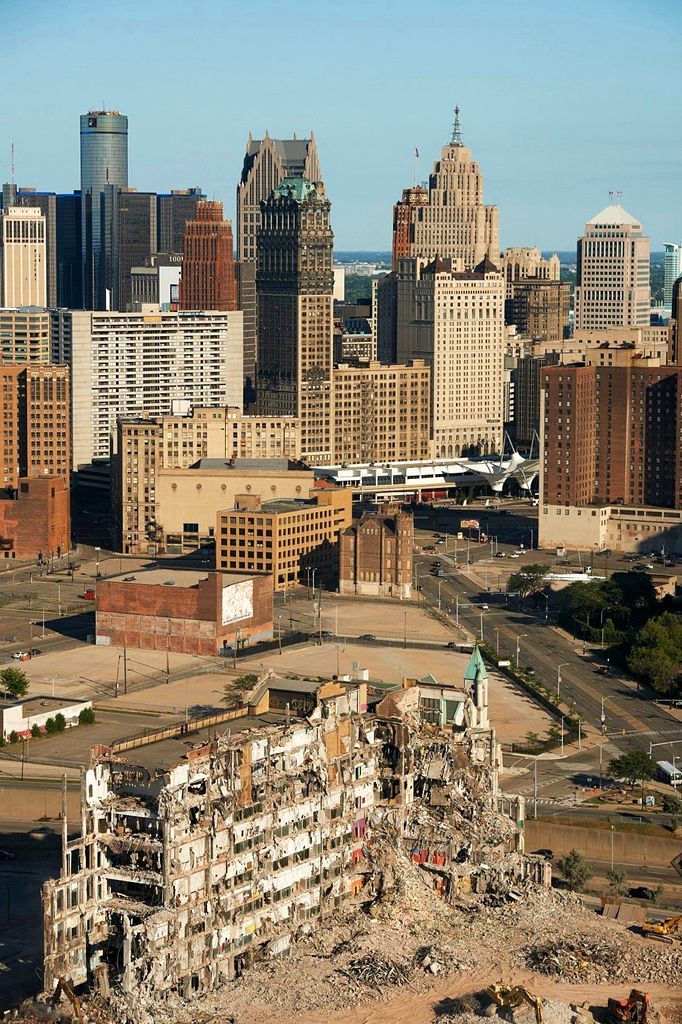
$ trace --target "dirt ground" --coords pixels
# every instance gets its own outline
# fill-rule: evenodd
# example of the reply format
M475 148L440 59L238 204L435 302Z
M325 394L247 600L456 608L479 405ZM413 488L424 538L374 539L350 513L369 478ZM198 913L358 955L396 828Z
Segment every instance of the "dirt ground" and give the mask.
M397 682L403 676L414 678L430 673L438 680L461 686L469 655L442 649L422 650L362 645L332 641L320 645L283 649L282 656L275 652L265 657L240 661L243 670L255 671L262 666L273 668L279 675L289 672L314 676L335 673L342 675L351 672L354 666L368 669L371 678ZM490 717L501 742L519 741L530 729L541 735L547 731L552 721L549 715L497 673L491 672L489 690Z

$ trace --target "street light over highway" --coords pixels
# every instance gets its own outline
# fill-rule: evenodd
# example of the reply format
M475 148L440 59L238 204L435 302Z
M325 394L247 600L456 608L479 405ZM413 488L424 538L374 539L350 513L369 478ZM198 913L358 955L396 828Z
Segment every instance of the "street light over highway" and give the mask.
M561 671L562 667L565 667L571 663L560 663L557 668L557 699L560 695L560 687L562 679L561 675Z
M520 646L520 640L528 636L528 634L521 634L516 636L516 665L517 671L519 668Z

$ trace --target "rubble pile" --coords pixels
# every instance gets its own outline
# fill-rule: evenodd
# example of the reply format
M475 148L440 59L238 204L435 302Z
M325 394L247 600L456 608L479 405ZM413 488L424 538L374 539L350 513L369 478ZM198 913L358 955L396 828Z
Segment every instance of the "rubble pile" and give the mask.
M351 959L341 973L349 977L354 981L371 988L380 989L384 986L389 985L401 986L407 984L409 979L409 965L404 965L390 959L384 958L369 953L362 956Z
M614 967L625 952L623 945L604 939L587 938L583 939L561 937L530 946L524 951L527 966L543 974L553 976L565 982L578 982L582 981L599 982L608 980L613 977Z
M484 991L470 996L448 1001L441 1013L439 1008L431 1024L481 1024L484 1019L495 1021L506 1021L512 1024L535 1024L536 1019L534 1007L526 1002L515 1008L499 1007ZM542 999L542 1014L543 1024L593 1024L594 1018L589 1009L572 1004L567 1004L556 1000Z

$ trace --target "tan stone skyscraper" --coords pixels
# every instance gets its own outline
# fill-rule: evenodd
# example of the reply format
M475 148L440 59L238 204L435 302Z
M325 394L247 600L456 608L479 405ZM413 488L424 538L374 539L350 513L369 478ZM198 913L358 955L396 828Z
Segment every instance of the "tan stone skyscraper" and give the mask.
M260 415L301 417L301 456L313 464L329 464L332 456L333 284L333 236L330 223L330 203L321 182L313 183L302 177L293 177L281 182L262 206L257 248L258 356L257 408Z
M399 259L407 257L433 259L438 257L451 259L453 267L460 270L473 268L486 257L496 261L499 256L499 216L497 207L483 205L483 178L471 152L462 141L458 107L456 107L451 141L441 149L441 159L435 162L429 181L427 198L422 189L409 189L404 192L402 201L394 206L394 237L393 246L394 268Z
M286 177L301 177L313 182L322 180L314 135L311 130L310 139L272 139L268 134L261 140L248 137L241 178L237 186L236 221L237 241L237 270L239 289L239 308L244 312L244 371L246 382L254 383L255 365L257 361L257 319L255 279L257 234L261 224L261 203L268 199L274 188Z
M633 326L648 326L650 322L650 239L644 236L642 225L619 204L609 204L586 224L584 235L578 239L578 268L575 295L575 330Z
M12 308L27 306L46 307L47 300L46 219L38 208L10 207L2 212L0 235L0 271L2 290L0 301L3 307Z

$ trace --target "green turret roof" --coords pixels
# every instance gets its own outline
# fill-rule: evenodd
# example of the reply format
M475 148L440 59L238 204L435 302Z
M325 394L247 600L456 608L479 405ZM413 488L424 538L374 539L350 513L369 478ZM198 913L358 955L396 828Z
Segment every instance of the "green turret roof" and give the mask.
M309 195L316 191L315 184L302 177L289 177L282 180L275 188L275 194L282 197L291 197L300 203Z
M477 645L475 645L465 672L465 681L471 681L484 680L488 678L487 670Z

